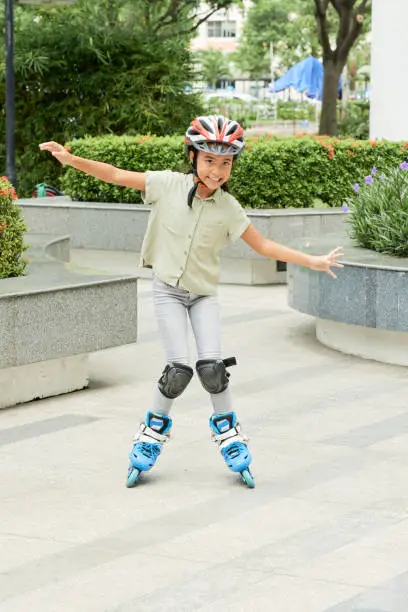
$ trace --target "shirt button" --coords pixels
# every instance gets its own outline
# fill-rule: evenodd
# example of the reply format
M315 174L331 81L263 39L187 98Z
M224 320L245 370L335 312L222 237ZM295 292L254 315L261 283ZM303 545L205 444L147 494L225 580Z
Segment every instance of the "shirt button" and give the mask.
M186 251L188 250L184 251L184 254L187 255L188 251Z
M188 238L191 239L192 237L191 233L189 236L188 234Z

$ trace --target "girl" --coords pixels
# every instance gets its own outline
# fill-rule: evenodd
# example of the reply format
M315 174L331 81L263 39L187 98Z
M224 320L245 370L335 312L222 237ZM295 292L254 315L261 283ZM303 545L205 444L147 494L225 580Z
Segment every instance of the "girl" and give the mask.
M174 400L185 390L194 373L188 361L187 318L188 313L196 341L198 360L195 365L201 384L211 397L213 412L209 422L213 438L231 471L240 473L243 481L252 489L254 482L249 466L252 458L232 407L228 367L236 364L235 358L221 359L219 308L216 295L219 276L219 253L222 248L241 237L249 246L264 257L293 263L326 272L336 278L331 268L343 267L336 259L343 256L340 246L324 256L311 256L266 239L251 223L238 201L227 192L226 184L235 161L244 148L243 129L237 122L221 116L207 116L194 119L184 135L192 168L191 175L168 171L135 172L123 170L107 164L74 156L56 142L42 143L39 149L48 151L61 162L104 181L141 190L144 201L152 206L141 254L141 266L153 268L153 290L155 311L166 354L166 364L156 386L151 408L134 439L128 472L127 487L135 486L141 472L151 469L169 436L172 423L169 412Z

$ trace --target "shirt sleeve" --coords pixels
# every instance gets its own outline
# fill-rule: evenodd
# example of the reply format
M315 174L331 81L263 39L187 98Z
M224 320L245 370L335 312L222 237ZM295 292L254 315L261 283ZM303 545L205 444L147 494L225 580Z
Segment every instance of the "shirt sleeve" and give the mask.
M230 211L231 213L229 218L228 235L230 242L234 242L243 234L250 224L250 220L243 208L235 198L231 197L231 204Z
M168 187L171 180L172 172L167 170L163 171L146 171L146 184L145 191L140 193L144 204L157 204L160 199L168 192Z

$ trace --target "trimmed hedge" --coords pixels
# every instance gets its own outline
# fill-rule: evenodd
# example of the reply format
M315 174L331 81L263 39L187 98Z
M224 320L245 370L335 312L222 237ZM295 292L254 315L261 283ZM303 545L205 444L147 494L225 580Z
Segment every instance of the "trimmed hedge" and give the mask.
M331 139L327 137L315 137L303 136L288 138L264 137L250 137L246 139L247 146L233 170L229 183L231 191L243 206L253 208L298 208L320 205L341 206L353 194L353 184L364 179L375 165L381 173L407 159L408 143L375 142ZM72 154L87 158L106 162L121 168L137 171L169 169L182 171L188 168L183 138L176 136L161 137L149 136L125 137L110 136L102 138L89 138L70 142ZM75 200L86 201L141 203L140 193L135 190L105 183L71 168L65 168L62 183L63 190Z
M23 253L28 247L24 242L24 234L28 230L22 214L21 208L14 203L18 196L6 177L0 177L0 279L5 278L21 276L24 274L28 260L23 258Z

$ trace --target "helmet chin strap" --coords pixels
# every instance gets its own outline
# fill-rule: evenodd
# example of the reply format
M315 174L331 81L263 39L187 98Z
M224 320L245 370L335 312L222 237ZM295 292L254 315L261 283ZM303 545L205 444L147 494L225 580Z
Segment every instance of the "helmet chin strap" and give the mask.
M204 185L204 184L198 175L197 170L197 152L195 149L194 151L192 163L193 175L198 179L193 186L190 191L188 195L188 205L191 209L192 207L192 203L197 191L198 187L200 183Z

